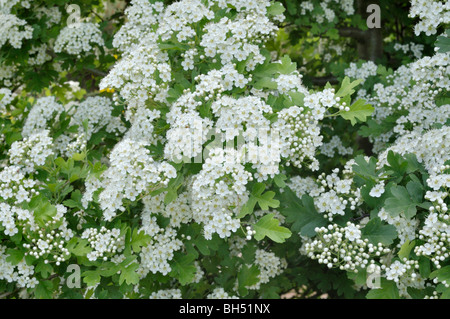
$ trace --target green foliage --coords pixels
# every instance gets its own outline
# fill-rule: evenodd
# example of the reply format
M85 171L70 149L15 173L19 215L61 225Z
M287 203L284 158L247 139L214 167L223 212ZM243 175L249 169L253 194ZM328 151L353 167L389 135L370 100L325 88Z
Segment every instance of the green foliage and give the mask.
M287 228L279 226L279 221L274 218L274 214L267 214L256 223L253 227L256 232L254 236L255 240L262 240L266 236L278 243L282 243L291 236L291 232Z
M441 53L449 52L450 50L450 29L447 29L446 31L446 35L448 36L440 36L437 38L438 40L436 43L436 47L440 48L439 49L438 52Z
M389 281L383 278L381 280L381 288L377 289L374 289L369 292L368 293L366 297L368 299L400 299L398 289L396 285L393 281Z
M361 232L363 238L367 238L372 244L376 244L381 243L385 245L389 245L393 243L394 239L397 238L397 233L396 229L393 225L389 225L383 224L379 218L372 218L364 227Z
M327 224L325 219L316 210L313 199L308 195L304 194L300 200L288 187L283 194L283 201L285 204L281 211L287 217L287 221L292 224L291 229L294 231L299 233L303 236L313 237L316 233L314 228L323 226Z
M365 104L365 100L358 100L349 107L351 108L347 111L342 111L339 113L344 119L349 120L350 120L352 125L354 125L357 123L357 119L361 121L361 122L365 122L366 121L368 116L369 116L373 113L374 109L370 104Z

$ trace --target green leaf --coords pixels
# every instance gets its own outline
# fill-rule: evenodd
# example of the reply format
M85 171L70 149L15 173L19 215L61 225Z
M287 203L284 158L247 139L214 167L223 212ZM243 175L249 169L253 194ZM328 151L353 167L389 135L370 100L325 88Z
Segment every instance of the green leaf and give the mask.
M287 179L286 175L282 174L279 174L275 176L274 179L275 184L280 188L284 188L286 185L285 180Z
M52 205L47 201L44 201L40 203L40 205L34 210L34 214L35 220L39 226L44 227L45 227L46 223L52 219L52 217L56 216L57 211L56 207Z
M9 248L11 249L7 249L7 254L10 256L6 257L6 261L14 265L16 265L23 260L24 256L24 252L20 250L16 249L13 249Z
M286 9L283 6L280 2L275 2L267 8L267 12L269 15L276 16L284 13Z
M330 28L332 29L328 29L328 31L324 34L327 36L331 39L334 40L338 40L339 38L339 30L336 28Z
M35 272L39 272L43 278L48 278L49 275L53 273L53 268L49 263L45 264L45 262L41 260L41 261L36 265Z
M354 272L347 272L347 277L355 282L356 285L362 286L366 284L368 277L367 270L364 268L363 268L356 273Z
M386 173L392 176L394 179L396 183L400 183L408 169L408 162L399 154L394 153L393 151L389 151L388 153L387 160L390 166Z
M359 121L364 122L366 121L368 116L369 116L373 113L374 109L370 104L366 104L365 100L360 99L350 106L350 110L348 111L340 111L339 113L344 119L349 120L350 120L352 125L354 125L357 123L356 119L361 120Z
M286 227L279 226L279 221L276 219L274 219L274 214L267 214L258 221L253 227L256 232L254 237L257 241L262 240L266 236L278 243L284 243L285 239L289 238L292 234L289 229L285 228Z
M258 283L259 279L260 271L256 265L255 265L248 267L248 266L244 264L239 271L238 276L239 295L244 296L248 294L247 286L248 287L249 287Z
M86 155L86 153L76 153L72 155L72 158L76 161L83 161L85 159Z
M171 276L177 278L181 285L185 285L192 282L195 276L197 270L194 264L195 255L189 254L185 255L178 252L173 259Z
M243 205L240 212L237 216L237 218L242 218L252 213L257 202L257 199L254 197L250 196L250 197L247 203Z
M278 208L280 203L278 200L273 199L274 195L275 197L275 192L271 191L265 192L267 193L262 194L266 187L267 186L263 183L256 183L252 191L251 196L255 198L257 201L262 210L268 210L270 206L271 207L274 208Z
M415 241L410 242L408 239L402 246L399 252L398 253L399 258L403 260L405 258L409 258L410 253L412 249L415 245Z
M425 290L413 288L414 287L408 287L407 290L408 294L410 295L412 299L424 299L425 295L426 295Z
M83 272L82 276L83 278L83 282L87 284L87 285L91 287L96 285L100 282L101 278L101 277L98 271L85 271L87 272Z
M450 29L447 29L446 31L447 37L445 36L438 36L435 45L440 49L436 52L442 53L445 53L450 51Z
M444 282L444 281L448 284L450 284L450 264L432 272L429 276L431 279L436 278L440 282Z
M262 194L267 186L263 183L256 183L253 187L250 197L247 203L243 205L240 212L237 217L242 218L249 214L253 212L256 203L258 203L262 210L268 210L270 207L275 208L279 207L280 202L272 197L274 197L276 192L270 191Z
M389 281L384 278L381 278L381 288L379 289L373 289L368 292L366 296L367 299L399 299L399 292L397 286L394 281Z
M343 81L341 87L336 94L337 97L343 97L350 96L355 92L354 88L359 85L362 81L361 79L356 80L352 82L351 82L349 77L346 76Z
M124 281L125 283L131 285L135 285L139 283L139 279L140 279L139 275L136 271L139 267L139 263L133 263L124 268L122 268L119 279L119 283L121 286Z
M439 293L441 293L441 295L440 299L450 299L450 287L446 287L445 285L441 284L440 284L436 287L436 291Z
M424 278L428 278L431 272L431 268L430 261L427 257L423 256L422 255L419 259L419 271L420 275Z
M393 196L386 199L385 204L385 210L393 217L397 217L400 213L404 213L406 217L410 219L415 216L417 211L416 204L411 197L408 191L405 187L401 186L391 186L391 192Z
M172 188L169 188L164 198L164 204L167 205L174 201L177 197L178 195L176 190Z
M92 249L89 245L89 243L86 239L82 239L77 237L73 237L68 243L67 247L68 251L76 256L85 256L92 251Z
M131 242L132 248L135 253L139 253L141 251L141 247L145 246L150 242L151 238L149 235L145 234L144 230L139 232L137 228L136 227L133 231L131 238Z
M366 224L364 228L361 229L361 233L363 238L367 238L372 244L376 244L381 243L385 245L390 245L397 236L397 232L395 227L393 225L383 224L380 218L377 217L372 219Z
M277 200L273 199L274 195L275 197L275 192L271 191L269 191L263 194L258 197L257 198L258 203L262 210L269 210L269 207L276 208L278 208L280 204L281 203Z
M253 86L257 89L261 89L265 88L272 89L277 89L278 87L277 83L271 80L273 78L265 77L256 82Z
M290 74L298 69L296 63L292 62L291 58L287 55L286 55L282 58L281 59L281 64L278 64L278 71L282 74Z
M327 220L322 215L318 213L315 207L313 198L306 194L302 196L301 201L289 188L285 188L282 196L284 207L280 210L283 215L287 216L287 222L293 223L291 230L298 232L303 236L312 237L316 235L315 228L327 225Z
M35 288L35 297L39 299L52 299L53 291L53 285L51 281L43 280L44 281L40 281L38 285Z
M355 163L352 167L353 172L357 174L355 177L355 181L359 187L367 184L367 181L375 182L378 178L378 175L376 171L376 166L377 160L372 156L367 163L366 159L362 155L358 155L355 159ZM362 181L358 181L358 178L362 179Z
M292 102L295 104L293 105L302 106L304 105L304 100L305 96L304 94L299 92L292 91L288 93L290 94L288 95L292 98Z
M422 184L418 181L417 180L415 181L411 181L407 183L406 187L409 194L415 203L419 203L422 202L424 195L424 188ZM414 176L415 178L415 174L410 176Z

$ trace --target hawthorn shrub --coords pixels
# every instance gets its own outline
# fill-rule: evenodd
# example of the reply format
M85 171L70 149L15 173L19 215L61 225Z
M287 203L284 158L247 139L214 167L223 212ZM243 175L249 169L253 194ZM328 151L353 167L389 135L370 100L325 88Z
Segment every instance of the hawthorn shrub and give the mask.
M450 183L450 52L449 40L450 5L444 1L414 1L398 10L403 14L397 24L387 20L384 31L367 29L366 1L302 1L234 0L31 1L0 1L0 297L5 298L280 298L289 292L300 298L450 298L450 274L449 253L450 224L448 208ZM376 1L385 11L398 3ZM371 44L362 50L361 39Z

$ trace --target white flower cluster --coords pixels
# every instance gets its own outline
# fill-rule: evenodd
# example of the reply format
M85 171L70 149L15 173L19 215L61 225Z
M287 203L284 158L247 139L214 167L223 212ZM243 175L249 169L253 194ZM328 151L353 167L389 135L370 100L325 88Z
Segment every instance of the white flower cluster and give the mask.
M278 29L268 18L265 14L264 6L268 3L264 1L254 1L243 5L248 10L244 10L237 19L233 20L226 18L221 19L218 23L211 23L206 25L204 29L206 33L200 43L204 52L206 57L214 57L219 56L221 61L224 65L230 62L234 59L238 61L245 61L251 54L255 55L251 64L247 64L247 70L253 70L257 64L263 63L264 58L259 51L258 44L273 36ZM244 1L237 1L241 7Z
M339 177L340 170L336 167L330 175L323 173L315 180L310 177L303 178L299 176L292 177L289 186L296 194L300 198L306 193L314 199L314 203L319 213L323 213L325 218L331 221L336 217L344 215L346 208L355 211L362 201L360 190L353 183L353 179L352 166L355 161L348 161L345 166L342 172L343 177Z
M223 133L222 140L225 141L230 141L241 134L245 127L248 129L243 133L245 140L254 140L258 132L256 130L258 128L269 127L270 121L264 117L264 114L271 114L272 110L270 106L265 103L262 99L254 96L242 97L237 99L227 96L223 96L212 103L212 110L219 120L215 123L217 133ZM252 127L254 130L247 130Z
M387 212L386 212L384 208L381 208L377 216L382 220L387 222L387 223L396 227L397 235L400 240L397 246L400 247L407 241L412 241L417 237L416 232L420 222L417 218L407 218L404 213L400 213L397 217L393 217Z
M174 252L179 250L182 248L183 244L181 240L177 238L177 231L171 227L162 228L157 224L156 217L143 213L142 220L143 225L142 229L148 235L152 237L149 244L143 247L140 253L140 263L138 273L143 279L150 271L154 274L159 273L167 275L172 269L169 263L174 257Z
M448 206L445 201L450 197L450 165L444 165L439 169L433 169L432 173L427 183L433 190L426 193L425 198L429 200L432 204L429 209L429 213L422 228L419 232L418 238L425 243L416 246L414 251L418 255L428 256L438 269L441 268L441 262L445 261L450 256L449 252L450 246L450 215L448 210Z
M418 261L414 260L407 260L406 258L402 261L397 260L388 266L382 265L380 269L385 270L386 279L394 281L399 289L399 294L404 297L411 298L406 288L411 287L417 289L425 289L425 282L418 271L419 265Z
M19 229L17 227L28 222L33 223L34 219L32 213L27 210L22 209L18 207L8 205L7 203L0 203L0 223L5 229L4 234L8 236L13 236L18 233Z
M207 295L207 299L239 299L239 297L229 295L222 287L216 287L218 288L214 288L214 289L211 293Z
M8 87L12 86L14 82L12 82L12 80L15 76L15 72L17 71L17 67L14 65L7 65L3 63L0 63L0 81L4 82L3 83L3 86Z
M5 14L0 12L0 21L2 21L0 28L0 49L8 42L13 48L20 49L24 40L27 39L31 39L33 34L33 27L29 26L25 20L19 19L16 15L12 14Z
M49 96L43 97L37 99L31 110L28 115L23 127L22 136L27 137L42 130L47 129L51 127L50 123L58 119L61 113L65 110L63 105L57 102L55 96Z
M278 120L274 125L274 129L276 129L280 136L280 145L281 155L288 160L287 167L292 163L295 167L300 168L307 162L310 161L309 168L317 171L319 163L315 157L316 152L316 148L322 144L322 138L317 119L312 111L303 107L293 106L289 108L281 110L278 114ZM325 109L318 108L316 112L325 112Z
M313 15L314 20L319 24L329 22L333 22L336 16L336 13L333 9L338 5L340 9L345 16L352 16L355 12L354 4L354 0L326 0L317 2L309 0L307 1L300 1L300 11L301 15L306 15L310 16L314 11L319 13ZM319 7L321 10L315 10L315 7ZM319 2L321 4L318 6Z
M353 154L353 148L351 147L344 147L344 146L339 136L335 135L334 135L329 142L325 143L322 144L320 148L320 152L326 156L332 158L334 157L336 152L340 155L344 156Z
M368 77L377 75L377 71L378 67L375 63L371 61L368 61L363 63L360 67L355 63L351 62L349 67L345 71L345 75L351 78L356 79L360 79L362 80L362 84L366 81Z
M81 236L82 239L86 239L89 241L89 245L93 250L87 254L87 258L91 261L101 259L106 262L110 256L111 257L122 251L124 247L124 236L121 236L120 229L114 228L111 230L103 226L99 230L96 228L89 228L84 231Z
M44 130L56 128L59 121L59 117L65 110L71 106L75 109L71 114L71 119L70 126L78 125L78 133L72 133L62 134L53 141L53 150L57 153L70 157L74 153L78 153L82 152L91 136L104 127L107 132L119 135L124 133L126 129L119 117L113 115L113 108L111 100L105 97L89 97L81 103L71 102L64 106L58 102L54 96L48 96L37 99L26 119L22 133L25 138ZM87 124L87 131L85 131L84 124ZM76 90L76 86L72 89Z
M164 290L160 290L156 292L152 292L152 293L149 297L149 299L182 299L181 289L164 289Z
M111 153L110 160L110 167L105 171L101 177L101 183L97 180L88 181L83 200L86 207L88 201L92 200L93 193L100 188L102 189L98 198L101 207L104 213L104 219L108 221L112 220L116 215L117 210L124 211L123 200L126 199L133 201L137 200L140 196L147 194L154 190L166 187L170 179L176 177L176 171L174 167L165 162L160 163L154 161L144 143L130 140L124 139L115 146Z
M7 113L7 108L13 100L14 100L15 96L8 88L0 88L0 114L4 115L5 114Z
M49 130L43 130L26 137L21 141L14 142L8 152L9 158L11 164L22 168L23 172L27 174L35 171L36 167L44 165L47 158L54 154L52 147L53 139L49 135Z
M149 34L153 32L152 27L160 20L158 15L164 8L163 2L158 2L152 3L146 0L132 0L131 5L127 6L125 13L127 21L114 36L113 42L113 46L124 52L130 49L134 45L138 43Z
M195 111L180 112L175 106L167 116L168 120L167 122L171 125L171 127L166 134L167 141L164 150L165 158L174 162L181 162L182 159L190 159L199 155L202 155L203 148L203 144L207 141L212 124L212 121L208 119L202 119L199 114Z
M43 43L42 45L38 46L33 46L30 51L29 49L28 56L29 54L28 63L30 65L41 65L48 61L52 60L52 58L47 52L47 44Z
M72 136L75 140L70 141L69 143L70 137L66 135L62 135L63 139L61 138L60 138L56 141L60 143L57 148L61 154L65 156L70 158L71 157L75 154L84 152L86 149L87 143L86 134L84 133L76 133Z
M86 22L80 22L73 26L70 25L63 28L60 32L54 44L54 51L57 53L63 52L74 55L80 56L84 53L91 53L97 47L103 47L105 44L102 37L102 33L97 24Z
M28 266L25 260L20 261L16 266L7 261L7 255L5 246L0 246L0 280L4 280L10 283L15 282L18 287L25 288L34 288L39 282L34 276L34 266Z
M396 70L393 75L388 76L389 85L378 84L374 85L374 95L363 95L362 97L375 107L372 117L377 123L381 123L387 117L407 110L406 114L399 117L393 130L385 134L375 137L371 136L369 139L374 143L374 152L379 152L386 148L386 144L392 136L403 135L410 131L424 131L430 129L433 125L439 123L443 125L450 115L450 106L446 104L439 106L436 103L436 97L443 92L450 90L450 55L447 53L439 53L431 57L425 57L417 61L401 67Z
M304 242L304 246L300 251L306 253L311 259L316 260L321 264L325 264L329 268L338 267L339 269L357 273L359 270L364 269L375 262L374 258L388 254L391 250L380 243L376 245L369 243L368 239L362 239L361 235L360 226L352 223L348 222L346 227L341 227L335 224L331 224L326 227L315 228L317 235L315 240L309 239Z
M172 79L172 70L168 61L168 57L167 53L160 50L157 46L154 37L149 37L142 39L139 46L126 54L113 68L105 78L103 78L100 84L100 89L114 89L120 91L120 96L126 100L129 108L136 108L140 106L146 106L146 102L150 100L165 102L168 90L168 84Z
M25 256L29 255L37 259L42 258L45 264L53 263L57 266L70 257L70 253L66 246L68 241L74 236L73 231L68 228L68 223L65 217L67 212L67 208L60 204L56 206L56 213L51 220L46 223L46 228L39 227L35 222L32 212L23 212L28 214L23 226L24 230L24 236L27 242L23 247L29 250L25 252Z
M40 19L44 17L46 18L46 24L47 28L50 28L55 25L59 23L60 23L62 15L61 12L57 6L53 6L55 7L39 7L35 9L36 15L37 18Z
M256 290L260 289L261 285L269 282L271 278L273 278L283 273L284 269L288 266L285 260L278 257L272 252L267 252L261 249L257 249L255 253L255 258L254 265L256 265L260 271L260 273L258 276L259 281L255 284L251 286L245 288Z
M162 140L162 136L158 136L154 131L154 121L160 118L161 114L160 110L154 110L148 109L144 107L139 107L135 110L131 109L126 111L125 115L127 119L132 125L126 133L124 138L137 141L141 141L148 144L154 144L160 140Z
M152 196L147 196L143 198L144 205L144 209L141 217L147 221L153 218L152 216L160 215L170 219L169 225L170 227L179 228L181 224L185 224L191 221L192 216L189 193L188 192L184 192L178 195L177 198L168 204L164 204L164 199L167 193L167 192ZM151 227L155 225L152 221L151 223L143 223L143 226L146 230L147 234L153 234L157 230L151 230Z
M198 0L185 0L168 6L164 8L161 2L151 4L141 1L132 1L132 6L125 11L129 20L116 35L113 44L126 53L125 58L115 66L108 76L101 82L101 88L118 88L122 97L130 103L132 107L144 103L151 95L154 100L164 102L167 92L166 85L171 79L171 68L167 62L168 57L163 46L159 47L157 43L159 39L166 42L174 36L180 43L187 43L190 48L186 50L182 64L183 69L192 69L196 63L209 57L216 61L218 56L224 66L233 60L244 61L252 54L253 58L246 65L247 70L253 70L257 64L263 63L265 59L260 53L258 44L274 34L277 28L266 16L269 1L253 1L249 3L241 0L217 1L209 1L205 4ZM216 10L226 8L229 4L233 6L240 12L235 19L224 18L212 23ZM204 24L203 31L207 33L200 39L195 39L196 32L191 25L196 24L205 19L211 22ZM241 88L247 81L239 74L239 78L235 80ZM140 42L136 45L129 45L136 42ZM160 76L154 75L157 70ZM177 43L172 46L177 47Z
M20 166L8 166L0 171L0 197L5 201L10 200L17 204L25 202L29 202L32 197L39 194L34 188L37 183L35 180L26 178L26 177Z
M372 187L370 192L369 193L370 196L373 197L379 198L384 193L385 189L385 185L384 181L380 181L373 187Z
M109 98L97 96L98 97L89 97L78 105L71 119L72 121L71 125L78 125L79 134L83 133L87 134L85 135L87 141L93 134L97 133L100 129L105 128L107 133L113 133L117 135L124 133L126 129L119 117L112 115L113 109L112 102ZM87 120L87 130L85 133L83 123Z
M441 263L448 259L450 255L449 251L450 247L450 237L449 214L441 212L442 213L430 212L425 221L425 224L419 232L419 239L424 240L424 244L416 246L414 250L417 255L422 255L430 258L437 268L441 268Z
M403 51L404 54L408 54L410 52L412 53L413 57L417 59L421 59L422 57L422 52L424 48L425 47L421 44L417 44L412 42L404 44L396 43L395 42L394 47L393 47L395 51Z
M415 26L414 31L417 36L423 32L428 36L436 33L438 26L442 24L446 24L450 23L450 3L447 1L425 0L411 0L411 7L409 16L413 18L417 16L420 20Z
M225 95L232 90L245 90L252 79L252 74L244 75L266 60L259 48L278 29L268 17L267 9L270 5L269 1L224 0L214 1L184 0L165 7L160 2L152 3L136 0L126 10L128 20L115 37L113 45L123 51L123 57L102 81L100 87L117 89L115 100L119 103L119 96L123 98L127 107L125 115L132 123L132 128L125 134L126 138L152 144L156 141L154 137L155 121L165 121L169 127L166 132L158 132L164 147L165 159L173 161L189 160L210 151L201 171L193 177L189 195L192 207L192 219L203 224L206 238L217 232L222 238L228 236L240 226L235 216L248 198L247 183L251 177L261 181L278 174L282 156L299 167L307 162L312 169L318 169L318 163L314 156L322 141L318 121L323 119L327 108L337 107L339 100L331 89L312 95L301 85L301 77L297 71L286 74L275 72L273 95L293 93L305 95L307 107L302 109L294 105L288 112L283 113L272 123L269 119L274 113L268 102L269 92L254 89L244 97ZM176 86L169 91L173 75L178 70L197 70L205 63L218 64L213 69L193 77L196 85L181 92ZM232 5L238 13L231 19L216 16L220 9L225 9ZM232 150L223 151L221 143L238 141L242 137L245 143ZM210 131L220 136L204 150L204 145L210 138ZM172 59L169 53L173 49L181 51L182 59ZM91 182L87 193L101 186L99 182ZM256 171L253 176L244 168L249 162ZM170 107L169 113L159 113L163 103Z
M21 6L24 8L30 8L30 4L28 0L0 0L0 13L10 13L14 6L15 7L20 5Z
M380 167L387 163L387 154L390 151L403 155L410 153L414 154L417 157L418 161L422 163L430 174L435 175L438 173L436 169L444 165L446 161L450 160L450 126L443 126L442 128L430 130L422 135L418 132L413 132L400 137L396 140L395 144L379 155L379 167Z
M221 238L228 237L240 227L240 221L234 217L240 212L240 209L248 199L248 192L245 185L253 178L240 161L244 154L240 151L236 151L233 149L226 149L216 148L211 150L200 172L194 178L192 186L192 206L193 216L196 221L204 224L205 238L210 239L213 233L218 233Z

